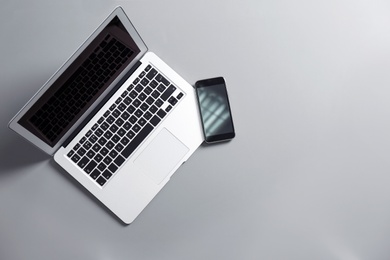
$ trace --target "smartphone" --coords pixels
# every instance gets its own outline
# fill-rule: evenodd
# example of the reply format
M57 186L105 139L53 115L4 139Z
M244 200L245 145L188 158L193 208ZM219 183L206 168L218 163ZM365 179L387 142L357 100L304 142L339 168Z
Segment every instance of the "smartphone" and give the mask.
M235 134L233 122L226 86L225 81L223 77L214 78L197 81L195 85L203 128L206 143L211 143L229 140L235 137Z

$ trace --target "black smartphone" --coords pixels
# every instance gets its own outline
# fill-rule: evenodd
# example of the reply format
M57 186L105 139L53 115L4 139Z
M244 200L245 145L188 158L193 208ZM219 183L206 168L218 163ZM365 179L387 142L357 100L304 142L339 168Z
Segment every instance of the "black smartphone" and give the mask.
M223 77L214 78L197 81L195 85L204 133L206 143L211 143L229 140L235 137L235 134L233 122L226 86L225 81Z

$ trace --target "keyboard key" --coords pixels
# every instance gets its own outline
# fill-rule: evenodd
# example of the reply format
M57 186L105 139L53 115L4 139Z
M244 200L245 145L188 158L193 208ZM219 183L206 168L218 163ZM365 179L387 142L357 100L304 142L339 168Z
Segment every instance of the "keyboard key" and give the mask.
M109 152L107 148L103 147L105 148L103 148L100 150L100 154L103 156L106 156L108 153Z
M106 179L101 176L96 180L98 184L102 186L106 183Z
M152 88L148 86L148 87L145 88L144 91L145 94L148 95L153 91Z
M138 93L134 90L129 93L129 97L131 97L133 99L137 97L138 95Z
M118 168L114 163L113 163L112 162L108 168L113 174Z
M71 160L76 163L80 160L80 156L76 154L72 156Z
M150 69L150 72L146 75L146 79L147 77L150 81L151 80L156 76L158 72L153 68L151 71Z
M74 151L72 150L68 152L67 156L70 158L71 158L74 153Z
M123 156L119 155L114 161L115 164L119 167L122 165L125 160L125 158Z
M101 125L101 129L104 131L108 129L109 125L105 122Z
M83 157L78 163L77 165L81 168L83 168L88 164L90 160L86 157Z
M161 93L165 91L166 88L167 87L162 84L159 84L157 88Z
M123 120L127 120L130 116L130 114L126 112L123 112L121 116L121 117Z
M174 106L178 101L175 97L174 98L173 96L169 98L168 102L172 105Z
M154 103L155 99L151 97L149 97L146 99L146 103L150 105Z
M104 123L104 117L101 117L98 121L98 122L100 125L103 121Z
M120 139L120 137L116 134L110 139L115 143L117 143Z
M152 92L151 96L154 98L158 98L160 95L160 93L156 90Z
M135 80L134 81L127 89L129 91L131 91L134 87L135 86L132 84L135 84L137 84L139 80L138 78Z
M112 124L115 120L115 118L111 116L109 116L106 120L108 124Z
M137 108L138 107L139 107L142 102L139 100L137 99L133 101L133 106Z
M103 177L108 180L112 175L112 173L110 171L106 170L102 173L102 175Z
M119 143L117 144L116 144L115 148L119 153L122 149L123 151L124 146L120 143Z
M73 150L74 148L75 151L80 148L81 145L78 143L74 146Z
M117 158L115 157L119 154L118 153L114 148L113 150L111 150L109 154L111 157L112 158Z
M104 145L107 141L104 137L101 137L98 141L98 142L100 145Z
M101 128L100 128L96 130L95 133L96 136L99 137L103 134L103 132Z
M132 128L132 130L136 133L140 131L141 127L137 124L135 124Z
M86 154L88 158L92 159L95 155L97 153L93 152L95 151L89 150Z
M149 107L146 103L143 103L140 107L142 111L146 111Z
M106 146L108 149L112 149L114 147L114 143L112 141L108 141L106 145Z
M129 122L125 122L123 126L123 127L125 130L129 130L131 128L131 124Z
M138 96L139 100L144 101L146 99L147 95L143 93L142 93Z
M155 105L152 105L149 110L152 114L156 113L158 109Z
M92 171L90 175L91 178L96 179L100 174L100 172L96 169Z
M149 84L149 80L145 78L144 77L141 81L141 83L143 86L147 86Z
M153 115L149 112L146 112L143 117L147 120L149 120L152 116Z
M126 133L125 129L121 128L117 131L117 134L121 137L123 137Z
M121 143L125 146L131 141L126 137L124 137L121 139Z
M142 110L138 109L137 109L134 114L135 114L138 118L142 116L143 112Z
M157 115L161 118L164 118L167 113L163 110L162 109L159 109L158 113L157 111Z
M91 148L92 146L91 142L87 141L83 144L83 148L85 148L87 150Z
M94 150L92 151L98 152L100 150L101 146L97 143L94 145L93 145L92 149Z
M121 114L119 110L117 109L115 109L112 113L112 115L116 118Z
M98 128L98 124L95 123L91 129L94 131Z
M97 140L97 139L96 135L92 135L92 137L91 135L89 139L88 139L91 143L95 143Z
M103 160L104 163L108 165L112 162L112 158L110 156L106 156Z
M98 154L96 154L94 158L95 161L99 162L103 159L102 155Z
M104 171L105 170L107 166L102 162L96 167L101 171Z
M123 112L127 107L124 103L122 103L118 105L118 109Z
M83 156L86 152L87 151L83 148L80 148L77 152L78 155Z
M126 97L123 102L127 105L129 105L131 103L131 99L128 97Z
M161 99L165 101L167 100L169 96L171 96L176 89L176 87L172 85L170 85L161 96Z
M156 77L156 80L163 83L163 84L167 86L169 85L169 81L164 77L160 74L159 73Z
M116 125L121 126L123 126L121 125L125 122L124 121L122 118L118 118L115 123Z
M122 152L122 155L126 158L128 158L134 151L142 142L149 134L153 129L153 126L149 124L146 124L145 126L138 134L129 144Z
M127 108L127 112L131 114L135 111L135 107L131 105Z
M121 95L122 98L125 98L127 96L128 92L129 91L124 91Z
M104 133L104 137L109 140L113 134L109 131L108 131Z
M141 127L145 125L146 121L144 118L140 118L137 123L137 125L138 123Z
M79 142L81 144L82 144L87 140L86 137L82 137Z
M149 85L150 87L154 89L158 86L158 82L154 80L152 80Z
M156 116L153 116L151 120L150 119L150 123L154 126L158 126L156 125L162 120L160 118L155 115Z
M86 167L84 169L85 172L89 174L90 173L91 173L96 166L97 164L96 162L92 160L93 161L90 161Z
M134 89L139 93L145 88L140 84L138 84Z
M157 99L155 103L154 102L155 106L160 107L162 106L163 102L161 99Z
M135 123L137 121L137 117L135 117L134 115L130 117L129 120L130 123Z
M130 130L126 135L129 139L133 139L135 135L135 133L134 132Z
M143 78L146 74L146 72L144 71L142 71L139 76L139 78Z

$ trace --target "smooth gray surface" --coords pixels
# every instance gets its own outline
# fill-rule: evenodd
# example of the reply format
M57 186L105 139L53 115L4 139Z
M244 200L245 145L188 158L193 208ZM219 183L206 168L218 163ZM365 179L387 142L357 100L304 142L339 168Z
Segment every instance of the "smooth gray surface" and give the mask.
M36 1L2 0L0 11L0 68L0 123L0 260L90 259L274 259L278 260L327 259L357 260L390 259L388 243L390 236L390 101L390 5L387 1L373 0L349 1L270 0L214 1L82 1L78 0L56 1L40 0ZM212 146L202 146L179 171L132 225L124 226L47 157L5 127L16 112L97 26L114 7L121 4L149 47L192 84L199 79L223 75L227 81L237 134L233 142Z

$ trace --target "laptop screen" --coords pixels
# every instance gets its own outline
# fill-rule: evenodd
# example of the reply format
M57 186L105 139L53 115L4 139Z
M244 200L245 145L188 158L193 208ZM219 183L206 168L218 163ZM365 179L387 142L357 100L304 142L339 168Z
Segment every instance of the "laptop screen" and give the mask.
M97 99L140 52L140 50L119 19L116 15L97 36L65 70L50 87L24 115L20 119L18 123L24 127L45 143L52 147L54 146L93 103Z

